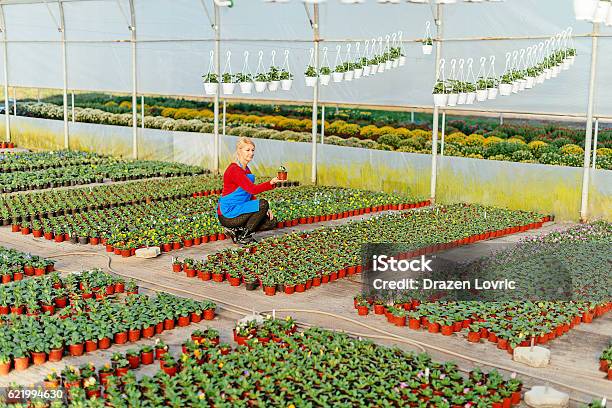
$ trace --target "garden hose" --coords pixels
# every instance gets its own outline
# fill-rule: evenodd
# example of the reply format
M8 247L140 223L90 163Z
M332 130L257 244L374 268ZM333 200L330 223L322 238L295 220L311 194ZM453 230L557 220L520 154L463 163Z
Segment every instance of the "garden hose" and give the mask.
M422 342L406 338L369 325L347 317L323 311L308 309L275 309L274 312L287 313L303 313L323 315L351 323L381 334L379 335L374 335L344 331L345 333L356 336L403 342L416 347L423 351L427 348L465 360L475 363L518 374L562 387L568 390L578 392L598 398L602 396L587 390L534 374L528 372L475 358ZM189 295L204 298L223 305L222 309L237 314L242 315L252 313L252 311L242 306L233 304L224 300L183 289L168 286L145 279L141 278L137 278L117 271L111 267L112 259L106 254L84 251L82 252L73 252L54 255L49 255L50 258L58 258L70 256L101 256L107 258L109 271L124 278L133 279L168 290L182 292ZM572 401L583 403L589 402L578 399L569 396ZM309 324L297 321L295 322L303 326L310 326ZM273 311L264 311L259 314L269 314ZM156 289L146 288L150 290L157 291ZM599 379L595 377L589 377L592 379Z

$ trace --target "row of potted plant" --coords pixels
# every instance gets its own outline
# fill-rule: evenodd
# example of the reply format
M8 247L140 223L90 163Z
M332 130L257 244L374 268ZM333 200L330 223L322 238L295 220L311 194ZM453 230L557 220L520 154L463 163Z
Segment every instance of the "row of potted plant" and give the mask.
M317 72L316 66L308 65L304 73L305 77L306 86L313 87L319 79L321 85L328 85L332 81L336 83L347 81L357 80L364 77L372 76L390 69L405 65L406 59L400 47L390 47L389 49L379 54L375 54L370 58L364 56L354 60L340 63L333 68L326 66L321 66Z
M61 316L48 314L40 316L12 315L0 316L4 329L0 334L0 344L4 345L0 352L0 375L8 374L12 365L17 370L25 370L32 361L36 366L49 361L61 361L66 351L72 356L79 356L86 352L109 348L113 343L118 344L137 341L143 338L149 338L164 331L173 329L176 325L180 327L199 322L203 319L213 320L215 312L215 305L207 301L199 302L191 299L160 293L156 297L134 294L130 296L118 298L107 297L98 301L91 299L74 301Z
M600 363L599 370L605 372L608 380L612 380L612 342L607 348L603 350L599 358Z
M121 181L155 177L171 177L200 174L204 173L204 169L194 166L189 166L177 163L150 161L118 161L113 163L93 164L72 166L59 168L51 168L41 170L0 173L0 192L8 193L17 191L79 185L81 184L100 183L107 179L114 181Z
M292 88L293 74L284 68L279 68L275 66L271 66L267 72L256 73L255 75L245 72L241 72L234 74L227 72L222 74L220 79L216 73L210 73L203 75L204 86L206 95L213 95L217 93L220 83L223 95L229 95L233 94L237 84L242 94L250 94L254 87L256 92L260 93L267 90L274 92L280 89L287 91Z
M203 243L226 239L225 233L216 216L217 199L203 194L193 194L197 197L147 203L128 204L124 206L84 212L25 222L13 226L13 231L33 235L58 242L69 240L73 243L106 245L107 251L127 257L134 255L136 249L149 246L159 246L165 252ZM423 207L429 202L405 195L371 192L363 190L326 187L298 187L289 189L278 189L264 193L259 197L269 199L279 227L330 220L390 209Z
M203 280L211 279L216 282L227 280L233 287L245 283L247 290L254 290L261 285L266 295L274 295L277 291L289 294L303 291L354 273L361 271L361 245L371 242L391 242L405 244L407 249L419 255L441 250L496 236L500 236L542 226L542 217L532 213L475 205L457 204L401 213L390 213L361 221L353 222L337 227L316 229L307 233L293 233L282 236L272 237L240 249L231 248L208 256L205 261L188 260L186 269L183 261L174 260L173 270L179 272L183 270L190 276L197 276Z
M46 259L38 256L8 248L0 246L0 273L1 283L5 284L14 280L18 281L27 276L41 276L54 270L54 261L50 259Z
M522 69L509 69L499 77L479 77L476 83L454 79L437 81L434 86L433 91L434 104L439 107L472 104L477 101L482 102L496 98L498 94L504 96L518 93L523 90L532 88L548 79L554 78L563 70L568 70L575 60L576 48L567 48L554 51L540 62L532 66Z
M94 299L100 300L113 295L124 293L133 294L137 293L138 288L134 280L126 282L124 279L107 274L98 269L94 269L62 277L58 272L32 279L12 282L12 283L0 286L0 315L13 314L17 315L26 314L30 316L38 316L42 314L48 314L53 315L58 311L73 305L78 306L77 302L81 300ZM72 310L67 310L65 314L70 314Z
M539 237L527 238L513 248L497 252L490 258L476 264L480 276L486 276L490 272L499 279L512 278L522 287L510 296L497 291L487 295L486 291L479 294L479 301L431 301L434 296L417 291L388 294L388 298L376 296L370 298L360 295L355 298L355 307L360 315L367 315L371 309L378 315L384 314L390 323L415 329L423 328L433 333L448 335L466 330L468 342L479 342L482 338L511 353L518 346L529 346L532 340L535 344L543 344L562 335L581 323L589 323L594 319L612 310L612 302L608 286L600 284L609 277L609 269L606 263L607 250L612 242L612 223L600 221L575 227L564 231L555 231ZM546 295L562 290L562 298L558 295L552 300ZM546 267L547 262L553 262L553 272ZM556 277L569 273L561 281ZM532 282L545 281L533 286Z
M0 170L4 173L39 170L53 168L57 168L93 164L115 163L116 159L99 155L94 153L78 151L60 150L59 151L37 152L23 152L5 155L1 155L0 166Z
M180 177L166 179L144 180L130 182L69 189L34 192L0 197L0 219L1 225L7 225L11 223L20 227L22 222L62 215L69 215L84 211L107 208L139 203L144 203L196 196L219 194L222 187L222 180L220 176L208 175Z
M10 141L3 141L1 142L0 143L0 148L3 149L11 149L15 148L15 146L14 142Z
M97 407L106 405L120 407L142 404L183 406L198 405L302 406L313 405L324 407L339 406L397 405L414 407L427 405L445 408L482 404L499 408L521 403L522 382L516 378L506 379L496 371L486 372L476 368L464 377L453 362L441 363L432 360L429 355L408 353L319 328L313 328L300 332L286 331L283 324L277 324L269 335L269 341L248 340L245 345L233 349L227 345L208 342L188 341L184 353L177 359L167 353L162 358L164 368L151 377L145 375L138 378L131 372L124 375L108 377L104 393L92 395L89 400L84 388L71 387L70 391L71 403Z

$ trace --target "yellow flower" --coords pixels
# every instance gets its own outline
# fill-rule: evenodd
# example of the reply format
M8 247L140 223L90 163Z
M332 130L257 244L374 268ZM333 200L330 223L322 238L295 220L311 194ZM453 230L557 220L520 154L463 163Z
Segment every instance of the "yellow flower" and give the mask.
M289 404L287 408L295 408L295 405L293 404Z
M220 362L218 366L220 368L222 368L224 364L221 362Z

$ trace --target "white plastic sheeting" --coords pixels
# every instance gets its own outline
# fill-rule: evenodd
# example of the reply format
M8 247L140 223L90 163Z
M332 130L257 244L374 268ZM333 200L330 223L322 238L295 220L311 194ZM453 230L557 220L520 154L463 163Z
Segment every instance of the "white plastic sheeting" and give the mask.
M201 77L208 69L210 52L214 46L211 23L200 0L135 0L138 70L138 92L175 95L203 95ZM504 53L538 43L542 39L479 40L483 37L551 36L572 25L576 35L592 32L592 24L575 21L571 0L508 0L502 3L460 3L443 6L444 41L442 58L475 58L475 71L481 56L496 55L498 76L504 69ZM276 50L276 65L282 65L284 49L291 50L290 68L296 77L292 90L250 95L257 98L308 101L312 100L312 89L305 86L302 73L308 62L313 35L302 1L294 0L286 4L263 3L259 0L239 0L234 8L221 10L221 70L228 50L232 51L232 70L235 74L243 68L243 51L250 51L250 70L256 71L258 51L263 50L266 69L270 62L270 52ZM68 85L70 89L131 92L131 58L128 2L105 0L64 2L68 60ZM58 5L49 0L48 5L53 17L45 4L4 4L8 42L9 86L62 88L61 38L56 25L59 14ZM328 47L330 65L334 65L336 45L342 44L342 58L346 57L346 43L362 40L377 38L401 30L405 41L424 37L426 21L434 22L430 5L408 4L378 4L371 0L359 5L347 5L331 0L320 6L321 49ZM434 55L423 55L418 42L405 42L404 46L408 60L405 66L368 78L321 87L320 100L329 103L338 102L401 106L432 106L431 89L434 77ZM533 90L481 104L482 109L527 112L585 114L587 104L591 46L591 37L574 39L579 56L572 68ZM604 85L612 83L612 41L610 28L601 27L595 116L612 116L612 97ZM204 0L212 19L213 13L212 0Z

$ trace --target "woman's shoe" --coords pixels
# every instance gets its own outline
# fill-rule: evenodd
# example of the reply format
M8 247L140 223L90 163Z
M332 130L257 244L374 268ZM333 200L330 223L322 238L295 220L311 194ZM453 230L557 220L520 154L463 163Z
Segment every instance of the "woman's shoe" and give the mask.
M242 231L240 231L244 228L231 228L225 227L225 234L232 238L233 243L237 243L237 237L241 235L242 233Z
M241 245L246 245L257 242L254 240L253 235L248 229L243 229L245 230L241 234L236 236L236 243L240 244Z

